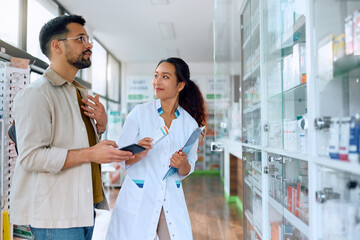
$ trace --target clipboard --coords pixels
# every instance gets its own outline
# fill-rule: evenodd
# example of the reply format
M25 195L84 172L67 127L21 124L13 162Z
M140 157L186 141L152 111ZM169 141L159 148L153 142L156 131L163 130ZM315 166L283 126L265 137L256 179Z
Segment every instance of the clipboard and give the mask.
M184 152L187 154L188 154L196 141L199 137L202 131L204 130L205 126L200 127L196 128L188 139L183 148L182 147L182 152ZM163 178L164 181L168 176L169 176L176 172L177 172L178 169L172 166L171 166Z

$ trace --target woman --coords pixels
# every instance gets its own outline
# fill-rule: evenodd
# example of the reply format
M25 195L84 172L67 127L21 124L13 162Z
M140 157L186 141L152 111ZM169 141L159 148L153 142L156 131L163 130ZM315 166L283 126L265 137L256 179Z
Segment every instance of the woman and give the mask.
M181 180L193 172L197 156L197 141L188 154L180 151L191 134L198 126L204 126L206 122L206 113L204 101L201 92L194 82L190 80L189 66L181 58L169 58L161 61L156 68L153 83L155 94L158 100L138 105L131 111L124 124L122 132L118 142L119 147L124 146L137 142L145 147L146 151L136 154L134 159L125 162L125 167L127 174L116 202L107 234L107 240L129 239L154 240L158 234L160 240L171 239L192 239L191 225L181 184ZM164 125L169 129L169 133L153 145L151 136ZM178 168L178 172L163 180L164 176L169 169L169 165Z

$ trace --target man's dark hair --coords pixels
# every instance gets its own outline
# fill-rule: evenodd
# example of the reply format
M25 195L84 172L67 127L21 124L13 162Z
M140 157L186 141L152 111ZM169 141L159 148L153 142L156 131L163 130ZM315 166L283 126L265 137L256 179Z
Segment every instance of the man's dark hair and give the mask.
M45 23L40 32L39 38L41 50L43 54L47 56L50 60L50 45L52 40L58 38L65 38L67 33L70 31L66 28L69 23L78 23L84 26L86 22L84 18L82 16L74 15L63 15L52 19L46 23Z

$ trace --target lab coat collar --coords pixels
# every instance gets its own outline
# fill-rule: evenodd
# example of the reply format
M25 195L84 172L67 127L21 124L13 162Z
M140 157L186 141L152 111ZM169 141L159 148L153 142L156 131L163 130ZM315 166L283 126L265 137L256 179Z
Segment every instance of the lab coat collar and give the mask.
M160 99L157 99L156 102L156 108L158 112L159 116L160 116L164 113L162 108L161 105ZM177 108L177 109L174 114L177 119L180 115L180 112L181 108L179 104Z

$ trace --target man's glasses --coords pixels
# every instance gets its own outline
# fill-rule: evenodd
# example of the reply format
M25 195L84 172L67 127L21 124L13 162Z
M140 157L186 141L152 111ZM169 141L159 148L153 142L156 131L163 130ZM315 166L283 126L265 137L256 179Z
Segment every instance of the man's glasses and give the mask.
M70 40L74 39L82 41L82 42L84 45L89 44L87 43L93 44L91 40L85 35L82 36L69 38L62 39L58 39L58 41L63 41Z

